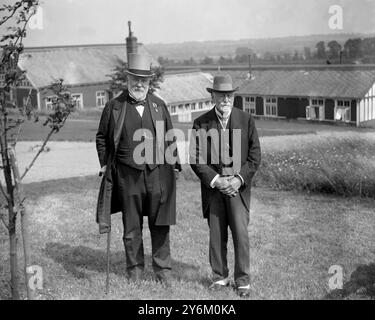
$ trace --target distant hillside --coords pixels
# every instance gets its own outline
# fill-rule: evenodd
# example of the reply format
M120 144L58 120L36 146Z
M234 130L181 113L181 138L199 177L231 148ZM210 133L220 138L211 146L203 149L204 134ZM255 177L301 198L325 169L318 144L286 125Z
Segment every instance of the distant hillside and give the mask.
M313 51L317 42L324 41L327 43L332 40L336 40L343 45L349 38L361 38L374 37L375 34L340 34L313 35L277 38L259 39L223 40L220 41L190 42L166 44L145 44L149 52L156 58L160 56L178 60L188 59L192 57L195 59L201 59L207 56L211 57L228 56L233 56L237 47L246 47L250 48L256 53L263 53L267 52L278 53L284 53L288 52L293 53L296 51L303 52L304 47L310 47Z

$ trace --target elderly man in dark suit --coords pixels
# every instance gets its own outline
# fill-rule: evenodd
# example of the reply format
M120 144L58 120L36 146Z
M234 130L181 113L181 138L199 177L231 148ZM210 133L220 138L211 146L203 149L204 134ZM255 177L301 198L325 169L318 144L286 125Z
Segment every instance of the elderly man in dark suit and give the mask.
M228 226L231 230L234 244L235 263L234 270L235 289L239 296L246 297L250 295L250 282L249 237L248 233L251 181L260 164L261 152L258 136L253 117L249 114L237 108L233 108L234 92L239 88L233 89L231 76L216 76L214 79L213 88L206 88L211 93L215 107L195 120L193 125L192 136L190 143L190 163L192 168L201 181L202 208L204 217L208 220L210 233L209 248L209 259L213 275L213 282L210 288L215 290L227 287L230 281L227 259Z
M110 217L111 213L122 211L124 231L123 239L126 253L126 260L129 279L135 281L142 279L144 267L144 252L142 235L143 217L147 216L151 235L152 249L152 264L156 279L170 286L171 255L170 250L170 226L176 223L176 172L181 170L176 149L172 157L165 161L166 150L170 150L171 142L166 141L164 133L173 128L165 102L149 92L150 81L153 76L151 69L151 60L149 56L138 54L129 54L127 77L127 88L117 97L108 102L103 111L96 137L96 146L103 176L97 207L97 218L100 233L110 232Z

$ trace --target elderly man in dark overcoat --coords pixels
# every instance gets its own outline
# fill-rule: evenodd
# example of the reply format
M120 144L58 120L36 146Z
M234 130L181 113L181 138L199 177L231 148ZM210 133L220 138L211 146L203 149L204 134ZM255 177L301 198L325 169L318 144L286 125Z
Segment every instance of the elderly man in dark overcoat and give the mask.
M214 77L213 88L206 88L211 94L215 107L195 120L193 125L192 136L190 143L190 163L192 168L201 181L202 208L204 217L208 220L209 230L209 259L213 276L213 282L210 288L216 290L225 289L230 283L227 259L228 227L231 231L234 245L234 278L236 292L242 297L247 297L250 293L249 237L248 232L251 184L252 179L260 164L261 152L258 136L253 117L248 113L233 107L234 93L238 88L233 88L231 76L221 76Z
M96 146L103 176L97 206L97 218L100 233L109 232L111 227L111 213L122 212L124 232L123 239L126 255L126 264L129 280L137 281L143 278L144 262L144 251L142 235L143 217L148 216L148 224L151 236L152 252L152 264L156 279L167 285L170 285L171 256L170 249L170 226L176 223L176 175L181 169L178 159L176 143L165 138L165 133L173 129L169 113L165 103L149 91L150 82L153 76L151 69L151 58L145 54L129 54L127 77L127 88L117 97L107 102L102 114L96 137ZM166 160L166 155L169 150L170 156Z

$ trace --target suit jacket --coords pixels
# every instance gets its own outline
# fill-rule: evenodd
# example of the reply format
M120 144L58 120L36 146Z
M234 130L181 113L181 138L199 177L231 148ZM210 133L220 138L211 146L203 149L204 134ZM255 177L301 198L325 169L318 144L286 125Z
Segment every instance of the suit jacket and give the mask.
M126 113L128 91L126 90L117 97L107 102L102 114L96 136L96 148L101 168L102 166L107 165L106 171L101 182L97 204L96 217L96 221L99 225L99 233L106 233L110 231L111 223L111 214L120 211L115 178L115 169L116 171L115 159L120 139ZM160 208L158 216L156 220L156 225L168 225L175 224L176 220L176 185L174 169L182 170L179 159L175 165L171 165L165 162L159 166L160 174L160 186L162 195L160 202ZM154 95L149 93L146 98L150 109L152 120L156 129L156 120L160 123L164 123L164 133L173 128L169 113L164 102ZM163 157L164 153L174 141L165 141L164 135L158 139L157 134L154 142Z
M249 114L237 108L233 108L231 114L228 125L231 130L236 129L240 129L240 141L235 141L241 145L240 166L235 170L234 174L240 174L245 183L239 188L239 193L243 203L247 210L250 210L251 181L260 164L261 158L261 150L258 135L253 117ZM203 216L207 219L210 204L213 193L217 191L210 187L211 182L216 175L221 173L219 164L212 162L212 148L210 140L207 140L207 144L203 151L201 145L197 143L194 157L189 158L191 167L201 181L201 191ZM195 120L193 126L193 131L201 129L208 131L212 129L217 129L220 124L215 112L215 107ZM196 163L196 153L207 152L207 163Z

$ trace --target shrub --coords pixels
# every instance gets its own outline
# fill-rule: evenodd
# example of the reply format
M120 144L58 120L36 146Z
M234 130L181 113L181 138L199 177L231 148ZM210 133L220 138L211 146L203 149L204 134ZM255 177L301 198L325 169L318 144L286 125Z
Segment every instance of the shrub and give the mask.
M296 148L291 148L287 150L267 150L262 153L262 162L254 181L255 185L288 190L305 190L311 192L320 192L340 195L345 196L362 196L375 198L375 145L372 141L355 137L327 137L323 140L314 140Z

